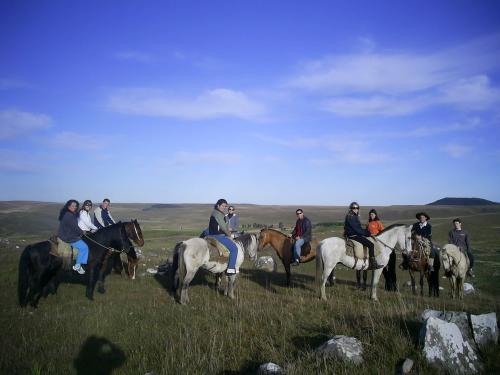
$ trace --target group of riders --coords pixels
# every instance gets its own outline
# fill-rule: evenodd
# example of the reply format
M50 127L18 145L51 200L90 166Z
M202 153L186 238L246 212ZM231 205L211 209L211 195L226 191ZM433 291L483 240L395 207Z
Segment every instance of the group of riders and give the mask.
M88 245L83 241L82 237L88 232L93 232L110 225L115 224L115 221L111 215L109 208L110 200L107 198L103 200L102 204L95 208L93 212L93 221L89 213L93 205L91 200L85 200L80 208L78 201L73 199L66 202L59 214L59 220L58 237L64 242L71 245L74 248L78 249L78 253L75 265L71 268L79 274L85 274L85 269L81 266L87 264L88 258Z
M81 274L86 273L82 265L87 264L88 254L88 246L82 239L86 232L91 232L116 223L109 210L110 200L106 198L93 212L93 220L89 214L92 207L91 200L85 200L80 209L78 201L72 199L68 201L60 211L58 237L78 250L78 255L73 270ZM209 220L208 228L203 232L202 236L208 235L215 238L227 248L230 254L226 274L236 274L237 247L232 239L238 235L239 217L235 212L234 206L230 206L225 199L219 199L215 204ZM375 209L369 211L368 223L364 227L360 220L360 205L356 202L352 202L346 215L344 223L344 238L360 243L369 250L369 269L375 269L383 267L376 262L374 250L374 243L368 239L382 231L384 227ZM412 225L412 233L416 244L428 259L429 271L433 271L434 258L439 255L432 243L432 227L429 222L430 218L424 211L416 214L417 222ZM292 265L299 265L301 261L301 249L304 244L311 242L312 238L312 223L304 214L303 210L299 208L296 212L297 219L292 234L293 243ZM470 264L468 272L469 276L474 277L472 270L474 261L467 232L462 229L462 221L457 217L453 222L454 227L449 233L448 242L454 244L467 254Z
M376 269L384 267L376 263L374 243L368 239L378 234L385 228L376 210L371 208L368 217L368 223L364 227L360 220L360 205L356 202L352 202L346 215L344 223L344 238L360 243L368 249L369 259L369 269ZM232 274L236 273L235 267L237 254L237 248L232 240L237 232L236 216L234 212L234 207L229 205L225 199L219 199L215 205L210 217L209 228L203 233L214 237L228 248L230 255L227 273ZM413 224L411 232L414 240L415 248L422 252L428 259L429 272L433 272L434 258L439 255L432 242L432 227L430 223L430 216L424 212L416 213L417 222ZM304 214L303 209L298 208L296 212L297 219L291 236L294 241L292 252L292 265L298 266L301 262L301 250L304 244L312 241L312 223ZM448 242L455 245L468 255L470 265L468 271L469 277L475 277L472 270L474 259L470 245L468 233L462 229L462 223L460 218L454 218L453 227L448 236ZM226 215L225 211L229 206L229 211Z

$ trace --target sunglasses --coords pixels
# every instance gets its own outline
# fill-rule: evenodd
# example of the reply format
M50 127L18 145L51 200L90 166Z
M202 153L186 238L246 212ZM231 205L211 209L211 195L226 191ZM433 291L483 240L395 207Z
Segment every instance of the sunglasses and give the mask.
M296 213L296 215L300 215L304 213L303 212L300 212Z
M359 207L352 207L352 209L359 209Z

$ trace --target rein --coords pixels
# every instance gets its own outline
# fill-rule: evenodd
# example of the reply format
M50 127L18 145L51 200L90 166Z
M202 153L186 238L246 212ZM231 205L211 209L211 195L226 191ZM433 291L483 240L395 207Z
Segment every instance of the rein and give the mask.
M98 242L94 240L85 234L84 233L84 237L85 237L92 242L109 251L118 253L122 253L124 250L125 249L119 250L117 250L113 248L105 246Z
M135 225L135 223L136 222L132 221L132 224L136 234L136 237L139 241L140 239L137 229Z

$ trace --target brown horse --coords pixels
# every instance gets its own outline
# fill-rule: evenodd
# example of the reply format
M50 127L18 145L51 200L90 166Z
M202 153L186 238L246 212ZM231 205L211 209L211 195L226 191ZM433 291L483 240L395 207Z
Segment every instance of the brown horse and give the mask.
M294 240L289 236L277 230L268 228L265 228L261 230L259 238L259 244L258 251L261 251L265 246L270 245L276 252L276 253L281 260L285 269L287 280L287 286L290 286L291 278L290 266L293 256L293 248ZM300 263L306 263L316 258L316 248L319 243L318 240L313 239L312 241L303 245L301 249ZM329 278L330 283L333 283L333 271Z
M420 276L419 280L420 288L420 295L423 296L424 275L427 280L428 286L429 297L439 297L439 278L440 260L438 256L434 258L434 263L433 265L434 271L430 272L430 267L428 259L420 242L414 238L413 244L415 244L410 254L403 253L403 268L409 270L413 294L417 294L416 290L414 273L418 273Z

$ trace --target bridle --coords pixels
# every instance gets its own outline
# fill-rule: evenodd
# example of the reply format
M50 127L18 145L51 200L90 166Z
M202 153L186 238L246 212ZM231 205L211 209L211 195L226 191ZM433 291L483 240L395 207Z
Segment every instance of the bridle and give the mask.
M88 240L101 247L111 252L118 253L123 253L125 249L125 245L121 250L117 250L111 247L106 246L96 241L90 237L86 234L82 235L88 239ZM139 237L138 232L135 226L135 224L132 220L132 224L134 228L138 241L139 239ZM126 230L125 232L126 236L130 243L130 239L129 237L126 233ZM123 242L122 240L122 244L123 246Z

